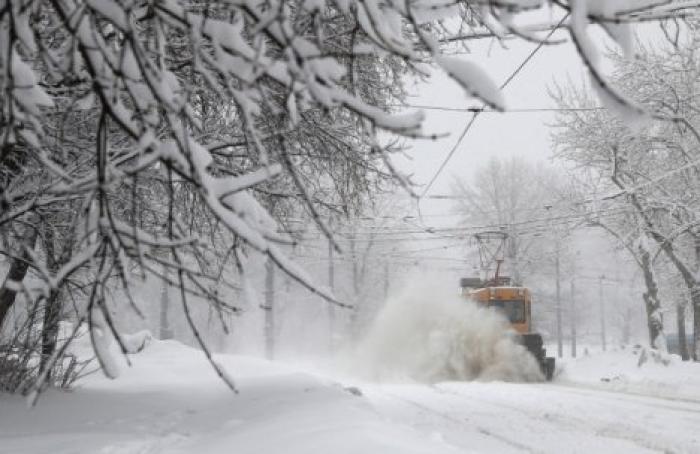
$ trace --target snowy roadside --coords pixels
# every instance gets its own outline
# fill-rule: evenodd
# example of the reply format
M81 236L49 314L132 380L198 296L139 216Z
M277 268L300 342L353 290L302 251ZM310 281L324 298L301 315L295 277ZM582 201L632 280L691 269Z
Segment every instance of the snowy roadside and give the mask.
M700 452L700 441L695 428L700 425L700 364L684 362L672 354L667 365L648 358L639 365L641 351L637 349L612 349L607 352L597 352L591 347L590 353L576 359L566 358L558 362L559 370L553 382L525 383L483 380L443 382L432 384L374 384L360 385L365 395L381 413L395 421L407 424L459 448L487 453L616 453L681 453L694 454Z
M0 394L0 452L16 454L63 454L228 453L383 453L450 454L461 452L412 428L385 420L364 399L335 383L260 359L227 355L217 357L224 368L236 379L240 394L234 395L217 377L200 352L173 341L156 342L132 357L133 367L123 369L121 378L113 381L96 374L87 378L71 393L49 392L41 397L36 408L27 410L25 398Z
M700 363L684 362L676 355L668 355L669 364L662 364L647 356L640 365L640 357L642 350L628 347L626 348L613 348L606 352L598 352L581 356L575 359L570 358L558 359L558 371L556 379L557 384L591 388L622 393L659 397L666 399L694 401L700 403Z

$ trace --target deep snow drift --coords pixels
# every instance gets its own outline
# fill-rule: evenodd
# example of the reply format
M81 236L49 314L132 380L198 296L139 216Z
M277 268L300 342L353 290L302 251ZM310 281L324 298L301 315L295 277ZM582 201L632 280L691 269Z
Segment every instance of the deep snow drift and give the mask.
M365 379L383 382L400 382L413 381L431 383L442 381L475 380L536 381L543 378L537 363L525 349L512 340L508 322L501 316L493 311L479 307L475 304L456 295L452 286L413 284L402 287L401 291L389 298L349 361L350 372Z

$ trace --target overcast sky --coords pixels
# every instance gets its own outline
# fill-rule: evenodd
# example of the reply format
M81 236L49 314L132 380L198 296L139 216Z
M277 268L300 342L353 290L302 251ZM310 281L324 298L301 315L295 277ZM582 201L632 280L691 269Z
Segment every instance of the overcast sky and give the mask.
M493 157L523 156L536 161L549 161L552 154L549 125L554 118L553 112L503 113L484 113L479 116L447 165L430 189L428 195L449 194L454 177L472 179L476 170ZM562 44L542 46L504 90L508 109L556 107L546 91L556 82L566 84L568 78L575 84L588 86L585 68L566 30L561 30L552 35L552 40L564 40ZM398 166L406 172L412 174L415 182L426 185L435 174L471 117L472 113L426 110L425 133L448 133L448 137L434 141L424 140L408 141L412 148L408 153L411 159L397 159ZM522 63L537 46L521 39L510 39L501 44L491 38L470 43L471 53L460 56L480 65L497 85L501 85ZM437 69L427 82L411 82L408 104L455 108L481 106L478 100L469 97L462 88ZM660 33L656 24L636 26L636 36L646 42L654 42ZM445 203L427 199L421 202L421 210L426 213L445 212ZM593 27L592 34L601 50L614 45L598 27ZM534 22L541 23L555 23L559 20L540 15ZM603 64L605 70L612 70L611 66Z
M533 160L545 161L551 156L550 132L547 125L553 118L552 113L539 112L535 113L484 113L479 116L448 164L431 188L429 194L449 194L451 183L455 177L471 179L476 169L493 157L524 156ZM547 94L547 87L552 85L554 80L563 81L569 76L578 84L583 78L583 65L569 40L565 44L542 47L504 90L508 107L513 109L526 108L553 107L553 102ZM471 113L425 110L426 115L425 132L449 133L449 137L435 141L420 140L410 142L413 148L409 153L412 160L401 160L400 165L407 172L413 173L415 182L427 184L454 145L466 123L471 117ZM483 40L473 46L473 53L462 56L481 65L499 86L520 64L536 46L521 40L506 40L507 50L491 40ZM478 106L479 102L465 94L464 90L442 73L435 71L427 82L411 86L412 97L408 99L408 104L460 108ZM422 209L430 210L432 202L426 201L421 204ZM553 36L564 38L569 36L561 31Z
M548 162L552 154L549 124L554 120L554 114L550 112L512 113L485 113L480 115L427 195L443 195L451 193L451 185L455 178L463 178L471 181L476 170L493 157L523 156L533 161ZM551 38L567 40L564 44L543 46L504 90L508 109L555 107L547 92L554 82L566 83L567 78L577 85L585 84L585 69L566 31L559 31ZM406 172L412 174L414 182L424 185L430 181L457 140L462 130L471 117L471 113L425 110L427 118L424 130L428 133L448 133L449 137L435 141L420 140L408 142L413 148L407 153L411 159L398 159L397 164ZM471 45L471 54L465 54L461 57L478 63L498 85L504 82L535 48L535 44L516 39L505 41L506 49L490 38ZM436 70L428 81L414 84L410 88L412 96L407 100L408 104L458 108L479 106L479 101L466 95L463 89L443 74ZM586 274L596 275L608 271L605 263L620 262L609 258L618 254L610 251L611 244L603 235L593 229L578 233L575 247L591 254L581 254L580 259ZM419 203L425 225L437 227L453 226L459 219L451 215L452 202L448 200L437 200L426 198ZM464 258L464 248L450 248L429 254ZM610 44L601 33L597 33L601 47ZM436 245L436 242L421 241L416 244ZM633 267L625 267L630 274Z

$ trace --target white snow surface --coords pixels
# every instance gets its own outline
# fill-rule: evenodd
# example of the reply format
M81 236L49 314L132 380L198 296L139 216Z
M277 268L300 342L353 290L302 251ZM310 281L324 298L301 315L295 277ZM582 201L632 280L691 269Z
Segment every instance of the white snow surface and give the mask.
M647 354L646 359L640 364L641 349L636 347L617 347L605 353L598 352L590 354L585 353L575 360L569 358L559 361L557 382L564 384L632 394L658 397L671 400L687 400L700 402L700 363L683 362L678 355L666 355L670 363L665 365Z
M10 454L56 454L237 453L418 453L454 454L460 451L409 426L388 421L378 415L367 400L348 391L339 383L260 359L228 355L216 355L218 363L236 379L240 394L233 394L215 374L200 352L174 341L154 341L142 352L132 357L133 367L123 369L119 380L109 380L99 373L89 376L72 392L47 392L41 396L35 408L27 410L25 398L0 394L0 452Z
M24 397L0 395L0 452L10 454L69 454L366 453L585 453L700 453L700 364L682 363L674 358L668 366L648 362L637 368L637 356L629 349L599 352L564 361L563 367L553 383L508 383L501 381L459 381L418 384L375 383L355 378L330 378L334 374L305 371L296 366L236 355L216 355L216 359L236 380L241 393L233 394L215 374L200 352L174 341L151 341L142 352L131 356L133 367L124 367L118 380L107 380L101 373L89 376L72 392L51 391L42 395L36 407L28 410Z

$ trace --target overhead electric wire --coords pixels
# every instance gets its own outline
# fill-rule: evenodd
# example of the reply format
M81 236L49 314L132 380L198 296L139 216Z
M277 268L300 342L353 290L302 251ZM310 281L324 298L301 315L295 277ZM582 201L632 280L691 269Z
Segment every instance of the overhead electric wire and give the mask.
M474 233L485 230L499 230L503 228L517 228L515 232L520 237L540 236L556 228L574 223L585 222L587 217L593 217L610 219L614 217L626 215L632 210L628 207L610 207L590 211L569 213L556 216L545 216L532 218L509 223L496 223L448 227L441 227L417 226L406 228L391 226L368 226L366 230L339 232L335 232L337 242L353 242L361 247L369 243L375 243L377 247L384 248L388 244L400 242L435 241L463 241ZM315 249L327 249L308 243L301 243L296 247ZM542 208L522 209L517 211L544 212ZM408 219L404 216L399 219L409 226ZM573 201L566 204L578 205L587 203ZM297 238L297 240L317 240L321 238Z
M393 236L377 238L363 238L347 239L344 241L354 241L358 244L366 244L368 241L378 245L389 243L391 244L401 242L450 241L448 240L464 240L471 237L473 233L479 232L477 230L467 230L457 232L444 234L419 237L413 236ZM552 227L559 227L568 223L560 221L551 225L543 224L531 226L526 229L520 230L516 234L521 237L538 236L551 232ZM609 214L608 217L621 215L622 213ZM324 248L318 247L319 250ZM584 219L580 219L582 222Z
M444 160L434 175L431 179L421 195L421 198L425 196L441 173L456 151L464 138L481 112L477 111L473 113L472 117L466 125L457 141ZM544 45L545 43L564 22L569 15L568 11L559 22L535 48L500 86L499 91L506 87L525 66Z
M563 208L590 204L596 201L603 201L615 196L651 185L658 181L654 180L632 188L628 188L627 191L617 191L611 194L591 198L591 197L574 200L560 200L548 202L542 202L536 207L524 207L509 209L508 213L546 212L545 210L553 208ZM385 220L392 219L406 223L410 221L416 221L422 218L441 217L465 217L465 212L455 212L453 213L437 213L417 215L389 215L363 216L355 219L363 221ZM465 196L453 195L445 194L434 194L424 198L435 199L456 200L469 198ZM694 161L672 170L662 176L661 178L667 177L678 172L694 166L700 166L700 160ZM503 210L491 209L489 210L480 210L479 214L497 214ZM604 208L588 212L587 214L594 214L621 208ZM287 218L288 221L304 223L308 220L300 217L298 218ZM370 225L366 228L394 228L391 226L382 227L374 225ZM419 229L425 230L422 226L414 226ZM579 215L579 213L572 213L572 215ZM433 227L427 227L429 230Z
M556 225L563 224L572 220L584 219L589 216L607 216L625 214L634 211L629 207L616 207L580 213L572 213L556 216L539 217L512 222L494 223L487 224L449 227L428 227L424 229L395 229L383 231L372 230L347 232L336 232L340 235L351 235L344 238L348 240L358 240L354 235L383 235L400 234L404 235L411 234L436 234L452 232L460 232L481 231L491 229L498 229L505 227L524 226L542 224L552 224Z
M503 110L503 111L490 108L477 106L464 108L443 106L411 104L402 104L401 107L414 108L428 110L434 110L464 113L462 112L477 113L527 113L550 112L570 112L593 111L606 109L602 106L571 108L551 107L521 108L516 108Z
M390 255L385 255L381 257L374 257L370 259L376 261L384 260L387 258L410 261L412 262L422 260L448 261L453 262L468 263L472 260L448 257L436 256L411 256L400 254L392 254ZM294 255L293 257L297 259L311 259L317 263L323 263L328 261L330 257L324 256ZM353 258L349 256L335 256L331 259L335 262L354 262Z
M353 232L350 237L336 236L337 241L346 243L353 242L358 245L363 245L369 242L373 243L380 247L387 243L391 244L405 241L410 242L462 240L471 237L473 233L489 229L499 229L504 224L490 224L490 225L455 227L449 227L442 229L433 229L429 231L420 231L416 230L410 231L401 230L384 232L384 235L378 236L376 232ZM504 227L517 226L516 234L521 237L540 236L549 232L558 227L571 225L571 223L584 221L592 213L581 213L583 214L550 219L543 218L527 221L522 221L516 224L512 223ZM607 219L628 214L632 209L620 209L597 213L598 217L603 217ZM308 244L300 247L325 250L327 248ZM428 234L430 236L415 236Z

